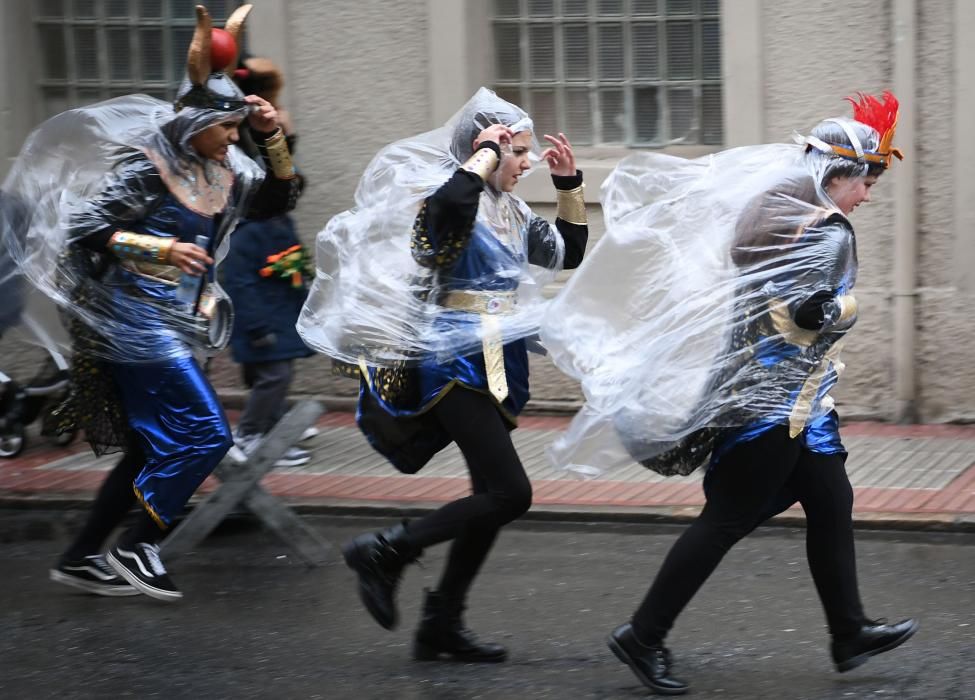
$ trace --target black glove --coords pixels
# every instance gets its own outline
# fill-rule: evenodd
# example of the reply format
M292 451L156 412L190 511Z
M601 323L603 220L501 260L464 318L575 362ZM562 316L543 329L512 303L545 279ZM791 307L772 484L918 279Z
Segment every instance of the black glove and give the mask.
M828 305L834 304L834 298L832 292L821 290L812 295L798 306L794 314L794 321L801 329L817 331L822 329L826 323L827 317Z

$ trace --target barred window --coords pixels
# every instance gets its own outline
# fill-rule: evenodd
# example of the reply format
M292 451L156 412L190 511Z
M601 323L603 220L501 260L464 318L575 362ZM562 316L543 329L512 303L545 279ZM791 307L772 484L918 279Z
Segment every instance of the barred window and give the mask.
M43 116L49 116L74 107L121 95L141 92L166 100L172 99L185 73L186 54L195 26L195 0L34 0L34 17L41 57L40 103ZM205 4L213 17L215 26L221 26L229 14L241 3L237 0L207 0Z
M492 23L495 59L494 86L499 95L522 106L533 115L539 133L565 132L576 144L619 144L631 146L661 146L669 144L722 144L723 136L719 0L494 0Z

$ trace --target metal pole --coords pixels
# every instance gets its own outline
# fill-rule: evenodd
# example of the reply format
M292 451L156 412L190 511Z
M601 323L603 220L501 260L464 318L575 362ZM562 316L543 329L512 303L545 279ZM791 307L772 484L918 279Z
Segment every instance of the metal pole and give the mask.
M918 421L917 400L917 383L915 367L916 348L917 264L917 208L916 204L917 182L916 116L917 112L916 62L917 0L893 0L894 53L893 68L894 91L902 104L896 137L897 144L905 153L905 160L893 165L894 185L894 278L893 283L895 418L898 423L912 423Z

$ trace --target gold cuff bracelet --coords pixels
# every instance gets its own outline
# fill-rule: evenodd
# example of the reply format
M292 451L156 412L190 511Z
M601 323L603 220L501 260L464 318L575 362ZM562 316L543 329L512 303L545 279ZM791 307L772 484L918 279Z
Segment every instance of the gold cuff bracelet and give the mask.
M461 167L465 170L474 173L479 176L482 180L486 181L499 165L500 158L493 148L481 148L474 153Z
M557 217L569 223L579 225L587 225L587 214L583 195L584 189L584 185L569 190L557 190Z
M276 178L286 180L293 179L296 175L290 152L283 131L279 128L273 135L266 140L265 145L267 156L271 170Z
M119 259L152 262L158 264L168 264L172 246L176 242L175 238L135 233L123 231L118 231L109 238L108 247Z

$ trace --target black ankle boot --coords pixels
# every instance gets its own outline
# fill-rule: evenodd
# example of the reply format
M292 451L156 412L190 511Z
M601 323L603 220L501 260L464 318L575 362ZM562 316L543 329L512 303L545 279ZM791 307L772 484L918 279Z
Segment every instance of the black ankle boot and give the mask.
M831 648L832 656L837 672L846 672L863 664L872 656L891 650L908 640L918 629L918 622L912 618L890 625L881 622L867 620L858 631L851 635L833 637Z
M662 645L650 646L643 645L636 637L631 626L628 622L614 630L606 642L620 661L628 665L641 682L657 694L666 695L680 695L687 692L688 684L670 676L671 659L669 650Z
M480 642L472 632L464 627L462 620L463 606L461 601L447 599L438 592L427 590L420 625L415 635L413 655L414 659L422 661L435 660L442 654L448 655L456 660L468 662L501 662L506 659L507 651L502 645Z
M359 595L366 608L378 623L386 629L392 629L398 624L398 612L395 600L396 589L404 567L418 557L421 551L410 542L405 523L377 533L369 533L357 537L343 546L343 555L347 565L359 575Z

